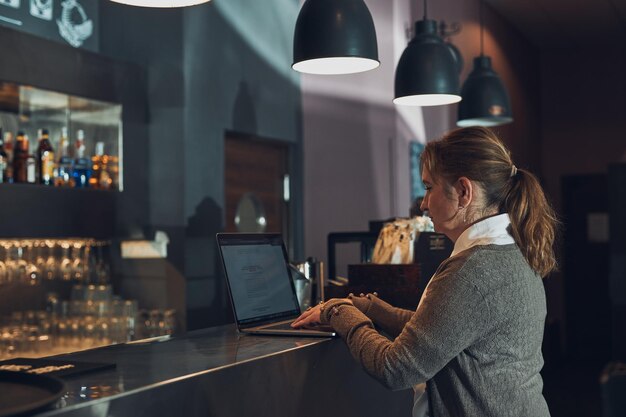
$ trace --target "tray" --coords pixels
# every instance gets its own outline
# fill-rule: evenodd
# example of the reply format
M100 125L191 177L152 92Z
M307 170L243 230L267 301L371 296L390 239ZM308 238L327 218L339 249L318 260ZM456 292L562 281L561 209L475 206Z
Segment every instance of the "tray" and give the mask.
M75 361L60 359L36 358L14 358L8 360L0 361L0 371L16 371L34 374L38 374L64 378L88 372L110 369L116 366L114 363L102 363Z
M51 405L59 399L65 392L65 386L63 382L56 378L48 376L8 371L0 371L0 417L4 417L20 415L36 411Z

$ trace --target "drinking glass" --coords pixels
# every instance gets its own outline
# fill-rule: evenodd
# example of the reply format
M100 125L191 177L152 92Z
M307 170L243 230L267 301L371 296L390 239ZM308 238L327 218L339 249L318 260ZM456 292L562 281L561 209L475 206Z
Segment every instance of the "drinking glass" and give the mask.
M7 246L8 253L8 257L5 263L10 272L9 273L11 277L9 280L11 282L25 282L26 280L27 273L26 269L27 265L23 258L23 249L20 241L10 242Z
M66 348L70 346L70 325L69 320L66 316L58 319L57 326L57 339L54 346L61 348Z
M11 326L8 330L8 337L10 340L10 345L7 352L10 357L22 356L24 341L24 336L20 327Z
M47 253L45 259L45 265L43 269L45 278L49 280L53 280L56 276L58 267L57 263L57 259L55 255L55 249L56 245L55 241L51 240L45 240L44 246Z
M97 343L97 324L93 316L88 316L80 320L80 324L82 331L81 343L80 348L88 348L95 347Z
M125 331L125 341L130 341L135 339L137 330L136 328L138 309L138 304L137 300L125 300L123 306L123 312L122 316L123 322L123 327Z
M150 323L150 317L148 309L142 309L138 311L138 325L136 331L138 339L142 339L150 337L150 333L149 329Z
M97 320L96 323L95 335L96 345L99 346L110 344L115 341L111 340L110 327L110 322L109 318L104 317Z
M0 285L2 285L9 282L8 281L7 268L5 262L2 260L0 260Z
M110 280L110 268L109 264L106 259L105 254L105 249L106 243L99 242L95 244L95 248L93 256L94 262L94 272L93 270L94 277L97 283L102 284L107 284Z
M46 258L44 252L46 248L45 241L34 241L33 248L34 264L37 269L39 274L41 278L47 277L46 274Z
M63 281L67 281L72 279L73 275L72 261L70 258L70 241L60 241L61 251L61 259L59 265L59 273Z
M26 240L21 242L21 246L23 250L23 257L25 265L24 270L23 283L30 285L37 285L40 283L41 275L39 269L36 264L36 252L35 241Z
M85 276L85 263L83 258L85 251L86 246L84 242L78 241L74 241L71 246L72 250L70 257L72 260L71 270L73 279L80 282L84 280Z
M6 326L2 326L4 327L0 327L0 360L9 359L13 354L14 348L13 343L13 339L10 331L10 327Z
M176 317L175 319L176 309L166 309L163 313L163 320L162 333L160 334L167 335L171 335L175 333L176 327Z
M81 341L83 334L84 325L79 318L73 317L68 319L68 346L75 348L81 348Z

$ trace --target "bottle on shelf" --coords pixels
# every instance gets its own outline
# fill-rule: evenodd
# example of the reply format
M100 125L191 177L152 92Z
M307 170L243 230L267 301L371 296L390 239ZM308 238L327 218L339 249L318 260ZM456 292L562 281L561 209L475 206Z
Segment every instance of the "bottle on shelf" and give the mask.
M16 137L16 141L14 150L13 163L13 181L16 183L27 183L27 161L29 152L29 148L28 139L23 131L18 131Z
M106 190L110 190L114 188L114 184L110 169L110 156L104 153L104 148L105 144L101 141L96 143L95 150L95 154L92 158L92 169L90 181L90 187Z
M106 190L111 190L115 188L114 176L112 172L112 159L110 155L104 154L101 158L101 169L99 181L99 188ZM103 147L105 145L101 142Z
M75 187L82 188L89 187L89 180L91 175L90 160L85 157L85 137L83 129L77 131L77 137L75 150L76 154L72 175L75 182Z
M37 150L37 176L39 179L39 183L45 185L53 185L55 176L54 174L55 166L54 150L53 149L49 139L49 133L47 129L40 129L39 142Z
M3 137L4 141L4 149L7 155L7 162L5 182L13 183L13 167L14 145L13 134L10 132L5 132Z
M108 164L108 171L110 175L111 179L111 188L116 190L119 189L119 157L111 155L110 154Z
M100 188L100 178L102 174L102 165L104 153L104 142L97 142L95 148L94 156L92 156L91 161L91 165L92 169L91 176L89 180L89 186L92 188Z
M2 133L2 128L0 128L0 183L4 183L8 182L7 172L9 163L8 155L4 148L4 137Z
M68 187L74 187L75 183L74 179L72 175L73 171L73 160L70 154L70 146L66 127L63 127L59 143L58 151L59 157L57 163L57 167L55 181L55 186Z
M27 151L26 162L26 182L30 184L37 184L37 158L32 154ZM27 140L28 145L28 139L26 136Z

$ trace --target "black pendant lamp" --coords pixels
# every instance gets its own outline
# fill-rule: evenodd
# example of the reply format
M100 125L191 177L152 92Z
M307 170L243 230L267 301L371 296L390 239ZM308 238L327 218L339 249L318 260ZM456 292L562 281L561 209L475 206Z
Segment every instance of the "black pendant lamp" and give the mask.
M452 51L437 33L437 21L427 19L427 4L424 0L424 19L415 23L415 35L404 51L396 68L395 79L395 96L394 103L399 105L428 106L450 104L460 101L459 88L458 63Z
M495 126L513 122L509 97L504 85L492 67L490 57L483 54L483 33L482 0L480 6L480 23L481 27L480 38L480 45L481 51L480 56L474 58L474 66L463 86L461 93L463 100L459 105L457 126L461 127L474 126Z
M345 74L363 72L379 67L376 33L372 17L363 0L307 0L300 11L295 28L293 50L294 61L292 68L297 71L312 74Z

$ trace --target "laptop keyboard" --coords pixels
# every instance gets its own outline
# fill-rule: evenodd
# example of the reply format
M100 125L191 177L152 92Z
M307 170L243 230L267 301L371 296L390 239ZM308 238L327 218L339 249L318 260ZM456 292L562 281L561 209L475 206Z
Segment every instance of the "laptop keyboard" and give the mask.
M264 329L268 329L287 330L294 330L291 326L291 322L282 322L284 323L279 323L262 327Z

